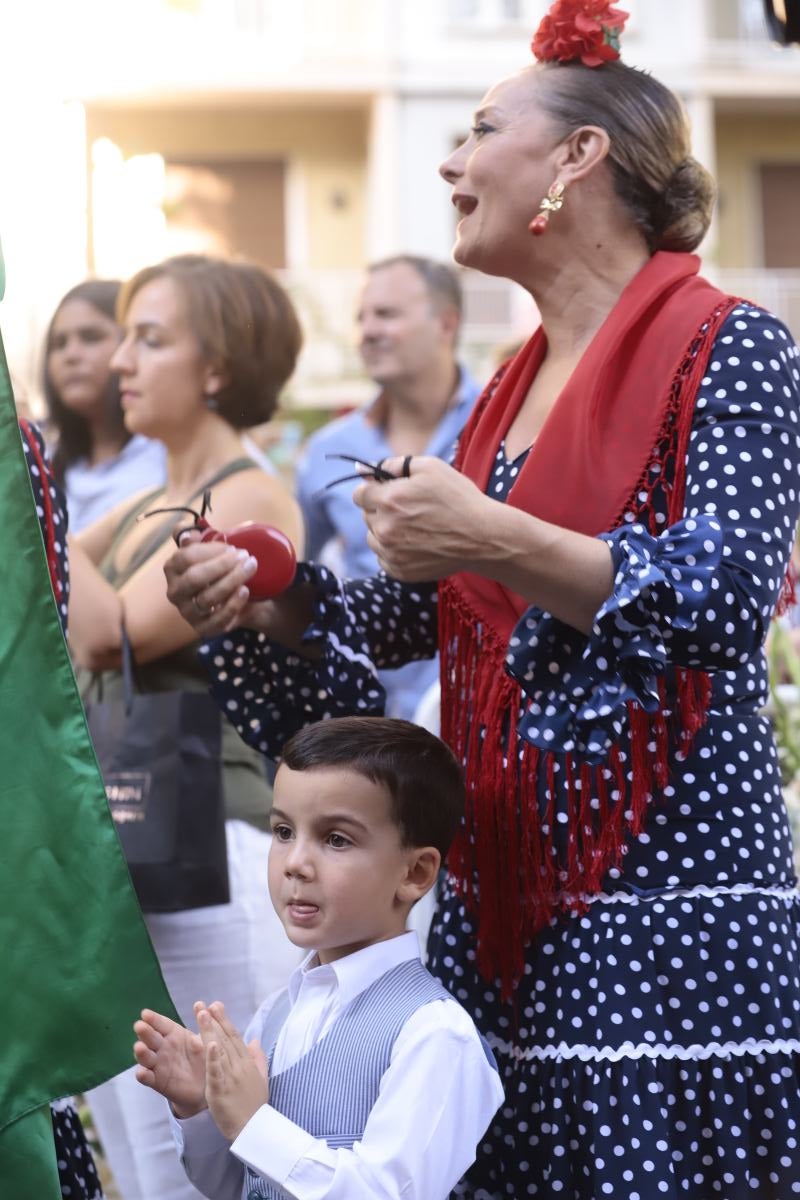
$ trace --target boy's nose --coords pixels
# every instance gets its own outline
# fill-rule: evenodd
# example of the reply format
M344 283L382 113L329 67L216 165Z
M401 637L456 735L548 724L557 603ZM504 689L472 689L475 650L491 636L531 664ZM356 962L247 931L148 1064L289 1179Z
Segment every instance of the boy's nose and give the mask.
M295 842L285 861L285 874L289 877L310 878L313 874L313 866L310 855L300 842Z

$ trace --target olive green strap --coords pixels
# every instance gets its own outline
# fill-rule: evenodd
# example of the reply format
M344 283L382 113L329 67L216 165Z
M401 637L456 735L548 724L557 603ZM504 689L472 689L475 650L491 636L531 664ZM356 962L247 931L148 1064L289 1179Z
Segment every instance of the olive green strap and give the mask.
M167 520L158 526L150 539L143 543L134 554L123 572L118 575L114 582L115 589L119 590L131 577L163 544L172 533L178 520L171 514ZM186 508L202 496L204 492L211 489L232 475L258 467L251 458L241 457L225 465L199 487L186 501ZM124 518L112 543L110 553L131 525L165 489L160 488L144 497Z
M128 509L119 522L115 530L108 548L100 564L100 568L105 575L110 569L114 576L113 581L115 585L118 572L114 572L114 566L117 548L124 537L142 512L146 511L165 490L163 486L149 492L141 499L136 502Z

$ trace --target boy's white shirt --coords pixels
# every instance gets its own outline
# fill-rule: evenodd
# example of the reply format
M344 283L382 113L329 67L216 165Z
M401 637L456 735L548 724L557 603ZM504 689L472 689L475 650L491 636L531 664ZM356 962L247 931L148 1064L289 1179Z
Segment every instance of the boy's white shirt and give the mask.
M172 1120L176 1143L190 1179L203 1194L216 1200L242 1200L243 1163L298 1200L444 1200L474 1159L476 1148L504 1097L498 1074L487 1060L472 1020L455 1000L426 1003L411 1016L399 1034L361 1140L351 1149L332 1149L266 1104L259 1109L232 1144L222 1137L207 1111L185 1121ZM273 1059L273 1074L289 1068L318 1042L349 1003L387 971L405 961L420 957L418 937L414 931L370 946L326 966L314 966L315 953L311 952L289 980L290 1011L278 1038ZM245 1032L245 1041L261 1037L265 1020L276 998L275 994L262 1004Z

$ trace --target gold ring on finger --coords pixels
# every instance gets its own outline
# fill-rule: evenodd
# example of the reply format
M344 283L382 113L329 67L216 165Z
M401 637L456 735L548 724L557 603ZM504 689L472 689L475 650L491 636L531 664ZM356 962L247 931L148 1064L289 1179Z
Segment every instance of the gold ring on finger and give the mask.
M204 607L200 604L197 593L192 596L192 603L197 612L203 617L207 617L213 614L216 606L212 605L209 609Z

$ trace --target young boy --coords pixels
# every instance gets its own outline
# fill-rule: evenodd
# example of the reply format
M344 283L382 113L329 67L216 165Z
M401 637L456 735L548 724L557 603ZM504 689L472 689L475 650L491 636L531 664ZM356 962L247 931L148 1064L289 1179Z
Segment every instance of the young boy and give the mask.
M162 1093L171 1103L179 1152L190 1180L211 1200L254 1200L284 1197L359 1200L444 1200L475 1157L476 1148L504 1096L494 1060L465 1011L421 965L417 934L405 930L411 906L432 888L463 811L463 784L457 762L443 743L422 728L403 721L378 718L347 718L322 721L303 729L287 744L275 781L268 874L271 899L291 941L310 951L284 991L264 1002L242 1038L228 1021L221 1003L195 1005L199 1035L147 1009L135 1026L138 1081Z

